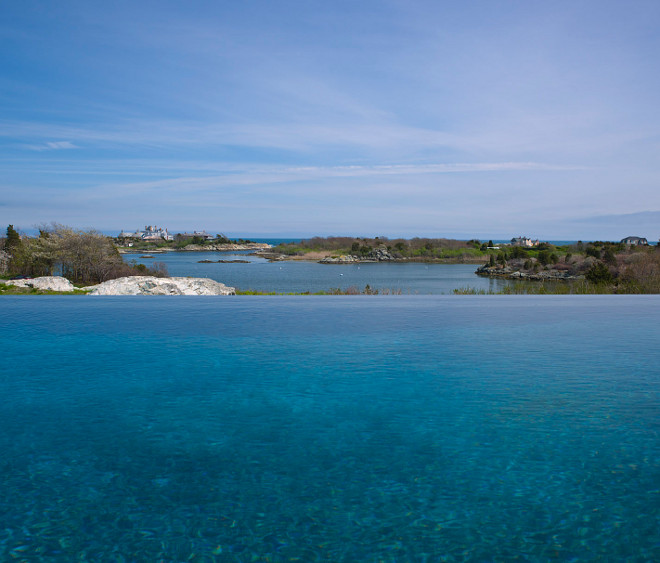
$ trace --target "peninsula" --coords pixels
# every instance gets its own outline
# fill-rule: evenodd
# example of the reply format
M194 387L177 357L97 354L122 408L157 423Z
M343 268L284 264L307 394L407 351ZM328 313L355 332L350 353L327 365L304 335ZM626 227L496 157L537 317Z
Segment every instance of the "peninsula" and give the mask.
M433 239L429 238L391 239L383 236L370 238L366 237L315 237L294 243L283 243L268 250L256 252L258 255L273 260L301 260L314 261L326 264L347 264L363 262L428 262L451 263L469 263L480 264L488 261L487 244L475 239L465 241L442 238Z
M223 234L211 235L204 230L172 234L165 228L149 225L143 230L132 232L123 231L113 240L120 254L149 252L153 253L173 251L217 251L221 252L236 251L265 251L270 249L271 245L267 243L260 243L244 239L232 240Z
M651 246L645 237L629 236L618 242L593 241L564 245L556 245L525 237L516 237L505 243L495 244L491 241L417 238L407 239L336 237L315 237L295 243L283 244L256 254L274 260L313 260L323 264L342 265L366 262L393 262L464 263L479 265L475 273L481 276L505 278L522 282L582 282L581 291L605 293L660 293L660 245ZM560 291L556 286L547 292ZM565 292L570 287L562 287L560 292Z

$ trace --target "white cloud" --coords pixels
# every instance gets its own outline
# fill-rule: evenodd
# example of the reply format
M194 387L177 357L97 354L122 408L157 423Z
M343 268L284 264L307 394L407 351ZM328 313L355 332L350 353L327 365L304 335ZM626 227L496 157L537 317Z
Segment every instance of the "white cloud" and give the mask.
M36 145L27 145L26 148L36 151L65 150L70 149L74 149L81 148L68 141L50 141L42 144Z
M112 182L99 187L101 193L106 193L109 189L114 196L124 190L128 193L146 193L153 190L162 194L169 190L187 197L199 191L212 191L222 188L235 188L252 186L265 190L274 189L279 190L278 185L287 184L289 195L299 190L310 191L310 181L319 188L324 182L339 178L360 180L360 191L369 192L369 187L362 182L378 181L378 178L417 176L417 188L408 188L413 191L426 189L435 176L445 174L466 174L486 172L495 172L562 171L584 169L576 167L533 162L450 163L378 165L370 166L284 166L280 165L244 166L216 164L205 168L206 171L214 171L213 175L197 175L201 168L195 163L182 162L180 170L175 170L166 178L135 182ZM154 161L152 171L156 176L159 171L159 163ZM118 163L113 168L121 171L122 165ZM134 169L128 168L125 173L132 175ZM337 191L341 188L333 184L332 191ZM187 175L176 174L187 171Z

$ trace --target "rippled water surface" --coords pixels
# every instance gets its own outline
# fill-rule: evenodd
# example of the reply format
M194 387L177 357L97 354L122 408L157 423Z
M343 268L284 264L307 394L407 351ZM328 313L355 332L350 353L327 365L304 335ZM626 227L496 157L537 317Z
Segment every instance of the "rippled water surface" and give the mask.
M3 297L1 298L0 445L0 561L339 561L660 561L660 328L660 301L656 296L334 297Z

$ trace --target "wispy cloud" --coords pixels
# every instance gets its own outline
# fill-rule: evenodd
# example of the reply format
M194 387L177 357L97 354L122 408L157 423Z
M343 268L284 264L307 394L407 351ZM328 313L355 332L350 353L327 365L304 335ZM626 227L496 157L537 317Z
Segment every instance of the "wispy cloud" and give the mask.
M568 171L586 168L574 166L531 162L449 163L332 166L239 165L228 163L171 162L162 167L160 161L128 161L111 164L107 171L109 175L123 174L133 177L139 170L143 174L157 176L164 173L167 177L142 181L113 181L99 186L103 190L112 187L112 193L117 194L117 190L124 190L135 193L154 190L158 191L171 189L180 192L185 198L197 190L214 189L224 187L255 186L263 188L283 184L304 184L308 190L311 182L320 184L337 179L353 179L361 183L362 189L367 190L366 182L377 182L379 178L416 177L422 187L436 176L449 174L510 173L536 171L557 172ZM92 163L89 172L98 175L108 163Z
M81 148L68 141L50 141L42 144L32 145L25 145L25 148L35 151L41 151L64 150Z
M548 171L588 170L588 166L527 161L494 162L413 163L396 163L384 165L359 165L318 166L271 164L256 164L206 160L199 160L124 158L91 159L81 160L74 158L60 158L41 161L33 158L17 157L0 157L0 165L6 169L29 170L38 170L44 172L65 172L73 174L115 175L164 176L174 179L182 174L191 174L206 177L214 175L275 174L297 175L311 177L402 175L483 172Z
M91 127L82 124L69 125L32 121L0 120L0 138L23 140L23 147L35 151L48 151L80 148L81 144L95 151L126 150L139 154L145 151L177 151L237 148L246 150L276 150L305 157L317 157L330 149L334 160L355 161L429 160L429 155L446 154L476 157L485 160L547 159L549 155L554 159L600 163L604 157L611 159L614 154L633 150L650 143L656 146L655 129L648 125L610 131L600 126L594 129L585 115L522 116L508 120L501 118L485 122L478 127L446 129L415 126L384 118L355 122L348 120L328 120L312 117L304 122L269 120L258 122L206 122L166 119L118 119L111 123L98 123ZM54 137L71 139L67 141L48 141ZM38 143L29 143L33 140L43 140Z
M569 165L558 165L534 162L491 162L485 163L478 162L474 163L407 164L363 166L358 165L350 166L320 167L287 167L284 171L304 174L332 176L357 176L406 175L456 173L524 171L559 171L585 169L588 167Z

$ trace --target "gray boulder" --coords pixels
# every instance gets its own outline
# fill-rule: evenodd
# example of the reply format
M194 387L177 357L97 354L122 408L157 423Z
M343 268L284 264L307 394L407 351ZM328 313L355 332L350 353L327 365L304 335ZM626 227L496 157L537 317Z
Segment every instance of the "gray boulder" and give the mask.
M370 252L366 257L366 261L375 261L379 262L384 261L392 261L396 258L388 251L386 247L378 247Z

